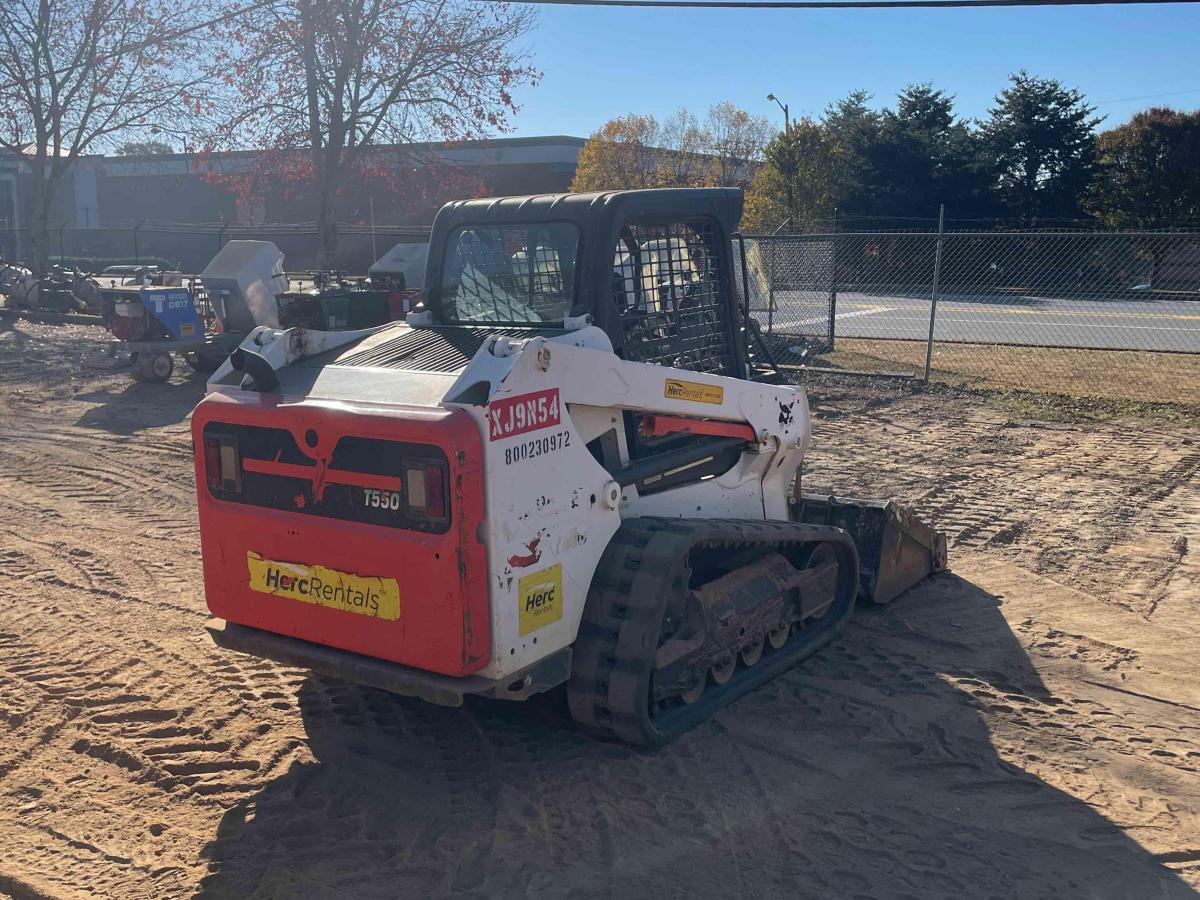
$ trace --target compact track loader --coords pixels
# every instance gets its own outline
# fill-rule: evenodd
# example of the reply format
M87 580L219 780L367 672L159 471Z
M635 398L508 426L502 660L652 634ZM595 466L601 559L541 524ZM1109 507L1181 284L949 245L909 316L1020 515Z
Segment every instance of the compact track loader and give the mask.
M799 491L801 462L810 441L809 410L802 388L754 380L766 350L740 302L731 227L741 217L742 193L727 188L539 196L450 203L439 212L432 230L423 304L407 321L360 333L256 328L215 375L192 418L205 584L213 637L221 646L441 704L458 705L468 693L518 701L565 683L571 716L588 729L644 746L664 743L829 641L850 615L857 596L883 603L945 564L945 539L893 504L805 496Z

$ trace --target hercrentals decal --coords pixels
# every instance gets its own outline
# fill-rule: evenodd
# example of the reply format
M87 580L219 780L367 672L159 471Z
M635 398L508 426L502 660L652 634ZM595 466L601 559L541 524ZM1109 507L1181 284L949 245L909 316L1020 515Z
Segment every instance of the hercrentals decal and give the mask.
M492 401L488 411L490 440L500 440L544 428L559 425L561 421L559 392L557 387L545 390Z
M321 566L269 560L252 551L247 551L247 562L250 588L255 591L356 614L392 621L400 617L398 582L394 579L363 576L341 572Z
M664 398L712 404L719 404L723 402L724 391L723 387L675 379L666 379L664 389Z
M519 578L518 587L519 617L519 632L522 637L562 618L563 610L562 585L562 566L556 563L548 568Z

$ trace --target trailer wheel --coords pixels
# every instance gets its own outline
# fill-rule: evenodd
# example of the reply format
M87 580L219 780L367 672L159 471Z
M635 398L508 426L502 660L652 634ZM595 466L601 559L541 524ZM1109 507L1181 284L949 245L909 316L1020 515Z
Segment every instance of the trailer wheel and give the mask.
M133 374L137 380L149 383L162 383L169 379L173 371L173 359L169 353L158 352L156 353L140 353L136 359Z

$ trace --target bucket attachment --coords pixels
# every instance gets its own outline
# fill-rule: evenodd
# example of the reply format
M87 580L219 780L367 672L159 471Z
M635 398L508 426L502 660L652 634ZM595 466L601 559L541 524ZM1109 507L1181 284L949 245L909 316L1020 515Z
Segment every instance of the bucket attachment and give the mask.
M838 527L847 531L856 544L860 563L859 597L877 604L887 603L929 575L942 571L947 567L947 536L918 519L907 509L894 501L847 499L832 495L802 494L798 507L794 507L793 516L798 522Z

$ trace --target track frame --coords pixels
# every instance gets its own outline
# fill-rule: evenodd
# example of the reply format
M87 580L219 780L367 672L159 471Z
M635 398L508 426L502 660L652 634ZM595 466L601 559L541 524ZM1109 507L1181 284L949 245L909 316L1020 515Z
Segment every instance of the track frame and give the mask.
M605 551L592 582L576 644L567 695L572 717L587 730L643 747L660 747L710 717L719 709L803 660L835 637L852 612L858 588L858 556L853 541L845 531L835 527L760 520L728 519L685 520L655 517L642 517L624 521ZM839 560L835 599L823 617L795 630L780 649L769 649L755 667L740 666L728 683L709 687L697 701L664 711L651 709L650 697L655 653L670 599L689 590L689 555L694 548L728 549L733 553L753 548L794 549L799 545L832 544Z

